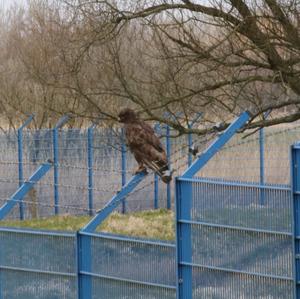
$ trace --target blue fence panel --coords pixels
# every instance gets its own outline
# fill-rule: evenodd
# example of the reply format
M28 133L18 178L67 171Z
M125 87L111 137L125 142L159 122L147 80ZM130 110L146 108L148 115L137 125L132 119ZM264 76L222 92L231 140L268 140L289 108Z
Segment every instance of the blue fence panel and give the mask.
M291 189L286 186L262 186L247 183L196 178L197 179L187 179L179 178L179 192L191 189L192 195L190 220L181 214L182 218L178 220L183 229L190 229L192 254L188 261L183 257L181 266L192 271L192 295L184 298L260 298L293 298L294 281L293 276L293 241L291 220L292 212ZM262 189L264 193L264 206L259 203ZM186 203L186 194L181 194L183 202Z
M30 299L74 299L77 295L77 272L76 239L74 234L69 234L23 230L0 228L0 280L1 290L0 299L17 299L21 298Z
M94 234L91 238L91 260L92 294L92 299L121 298L176 298L175 269L175 245L170 243L164 242L149 241L103 234Z

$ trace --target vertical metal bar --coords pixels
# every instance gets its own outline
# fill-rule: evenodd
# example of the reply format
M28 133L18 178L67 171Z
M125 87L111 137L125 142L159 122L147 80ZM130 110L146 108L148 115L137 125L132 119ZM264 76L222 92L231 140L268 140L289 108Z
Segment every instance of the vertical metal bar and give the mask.
M19 128L18 131L18 163L19 181L19 188L22 184L24 179L23 176L23 146L22 142L23 138L23 133L21 128ZM23 201L20 201L19 207L20 219L20 220L24 220L24 208Z
M158 209L159 205L158 203L159 189L158 190L159 186L159 178L157 174L155 172L154 175L154 209ZM160 126L159 124L155 124L154 131L155 129L155 133L159 134L160 132Z
M294 286L294 299L300 299L300 237L300 178L300 144L292 146L291 153L291 179L292 191L293 225L293 252L294 262L293 266Z
M190 150L192 146L193 140L192 135L190 132L188 135L188 168L192 163L192 152L191 154ZM188 124L188 128L190 129L192 128L191 124Z
M90 216L94 215L93 210L94 205L93 200L93 186L94 188L93 179L93 155L94 157L93 148L93 141L94 129L94 125L92 125L92 126L88 128L88 134L87 138L88 144L88 200L89 214Z
M59 156L58 149L58 130L59 129L55 128L53 130L53 151L54 169L54 201L55 211L55 215L59 214L59 200L58 179L59 181L58 175L59 177L58 170L58 163L59 159L58 154Z
M22 140L23 138L23 132L21 128L19 128L18 131L18 164L19 182L19 186L21 186L23 182L23 144ZM21 203L20 204L21 206Z
M167 158L169 165L170 170L171 168L171 148L170 131L170 127L168 126L166 126L166 146ZM171 184L170 181L167 185L167 209L171 209Z
M188 182L183 182L176 178L176 230L177 272L177 299L192 299L192 267L182 263L192 263L192 250L191 225L187 223L182 223L182 220L191 220L192 196L192 184Z
M264 167L264 130L263 128L259 130L259 141L260 159L260 184L263 185L265 184ZM265 193L263 187L260 191L260 204L263 205L264 205L265 201Z
M84 235L79 232L77 235L78 259L78 299L92 299L92 279L90 275L84 274L83 273L83 272L87 273L91 273L92 267L92 263L91 240L91 236Z
M158 202L159 190L158 192L159 184L159 179L157 174L155 172L154 174L154 209L158 209Z
M23 173L23 129L34 119L34 115L32 113L27 119L18 129L17 131L18 147L18 168L19 184L19 188L23 183L24 178ZM19 204L20 220L24 220L24 207L22 199Z
M122 179L121 184L122 182L122 187L126 185L126 147L125 136L125 132L123 128L122 129L121 134L122 138L121 136L122 143L121 148L121 155L122 173ZM125 197L122 201L122 213L125 214L126 212L126 199Z

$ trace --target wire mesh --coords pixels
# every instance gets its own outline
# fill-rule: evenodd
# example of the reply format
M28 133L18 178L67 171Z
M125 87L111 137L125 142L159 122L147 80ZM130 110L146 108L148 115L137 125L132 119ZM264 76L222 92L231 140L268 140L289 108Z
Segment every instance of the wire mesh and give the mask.
M266 277L260 277L242 274L243 273L232 273L224 271L205 269L198 267L193 267L193 299L216 299L214 298L223 299L235 299L239 298L246 299L272 299L293 299L293 280L287 280L273 279Z
M92 299L104 299L111 298L128 299L126 298L135 299L141 299L139 298L148 299L160 298L169 299L176 299L176 289L169 289L158 287L129 282L112 280L113 279L99 278L97 277L92 279Z
M43 298L72 299L76 297L77 291L77 267L76 242L75 235L26 230L6 229L0 228L0 286L1 298L6 299L29 298Z
M262 186L258 184L233 181L228 181L224 179L210 179L197 178L188 180L180 179L181 190L191 190L191 219L179 219L181 225L190 227L191 235L191 245L192 255L191 262L182 260L186 267L192 268L193 282L193 298L293 298L293 267L294 259L293 250L291 189L287 186L273 185ZM183 201L187 200L186 191L182 191Z
M92 238L92 272L96 274L125 279L156 284L175 286L176 277L175 276L175 245L170 243L156 243L152 240L149 244L142 239L138 240L126 238L117 238L113 236L104 235L100 235Z
M282 125L265 128L264 132L263 151L260 151L260 142L259 131L245 138L248 133L238 134L234 136L228 144L224 146L202 170L197 175L208 178L222 178L228 180L238 180L250 182L261 182L269 184L290 184L290 146L300 139L300 128L299 124L294 124L285 126ZM263 160L263 172L261 169L261 153Z

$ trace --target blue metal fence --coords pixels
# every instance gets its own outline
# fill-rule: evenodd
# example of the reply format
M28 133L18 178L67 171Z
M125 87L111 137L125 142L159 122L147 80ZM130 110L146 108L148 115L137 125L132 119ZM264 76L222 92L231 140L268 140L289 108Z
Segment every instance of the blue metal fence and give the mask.
M176 179L176 243L130 238L95 232L96 227L114 210L126 200L126 208L135 203L128 195L133 190L133 199L137 194L137 186L142 186L150 176L140 174L128 180L129 174L122 169L116 173L116 178L123 174L119 190L106 205L94 206L91 210L91 201L86 202L88 211L95 212L95 207L101 209L83 229L75 234L10 229L0 228L0 299L31 298L47 299L56 298L104 299L108 298L185 299L215 298L234 299L238 298L249 299L259 298L300 299L299 236L299 174L300 148L298 144L293 147L291 157L291 170L292 184L272 184L265 180L262 185L258 163L258 174L256 182L249 182L225 177L215 178L193 177L198 173L204 170L218 155L222 155L221 147L226 150L226 144L249 118L245 112L196 159L182 175ZM113 161L104 164L105 157L113 155L123 166L125 163L120 151L114 156L114 148L105 148L100 145L106 137L102 135L98 140L93 135L93 141L78 147L68 138L61 137L65 132L60 132L59 139L63 142L71 142L70 151L75 152L88 163L88 167L81 167L68 160L69 155L59 155L61 162L58 168L60 181L66 179L68 175L74 175L74 186L59 183L57 187L72 189L82 176L81 170L89 177L89 170L93 167L92 180L88 179L88 191L92 191L95 200L101 192L95 188L97 181L107 169L111 175L116 168ZM69 174L64 173L61 165L69 165ZM118 144L113 135L108 137L111 143ZM63 191L58 201L63 204L65 199ZM85 150L92 145L93 155ZM153 194L152 184L149 194ZM89 159L94 156L92 165ZM60 150L66 150L65 144Z
M17 299L21 298L28 299L39 299L43 298L60 299L72 299L77 298L77 287L76 238L75 234L36 231L1 228L0 233L0 299Z
M183 243L180 265L186 269L182 279L191 279L189 288L189 298L235 298L293 298L293 246L292 223L291 189L286 187L266 186L226 181L217 181L198 178L189 179L179 178L178 183L178 195L186 211L177 217L182 229L188 230L190 237L189 243ZM260 197L263 188L265 196L265 204L261 206ZM187 192L191 192L191 197L187 197Z
M29 218L50 216L55 213L82 214L93 214L111 198L131 176L136 166L134 159L125 149L121 136L121 132L93 125L88 129L55 129L29 130L24 127L32 118L31 116L18 131L18 134L10 133L0 133L0 187L2 191L0 201L2 202L13 192L23 179L28 177L40 163L49 158L55 160L54 167L49 174L25 199L24 207L20 203L20 211L15 209L9 218ZM201 176L208 177L221 177L225 179L237 179L265 183L289 184L290 175L289 169L288 146L296 140L300 140L300 130L295 124L293 127L280 129L272 128L243 140L235 136L231 143L214 156L211 162L201 170ZM168 208L173 207L174 199L174 182L166 187L158 178L149 177L145 183L144 190L147 196L142 199L137 196L133 197L121 207L119 211L130 211L151 208ZM174 175L180 175L192 161L193 157L188 151L189 147L197 146L202 151L210 142L210 137L199 137L190 135L189 140L184 136L177 138L162 138L163 142L166 146L172 167L175 171ZM159 130L159 134L172 136L172 132L164 127ZM246 158L248 162L247 166L241 167ZM262 192L261 200L264 201Z

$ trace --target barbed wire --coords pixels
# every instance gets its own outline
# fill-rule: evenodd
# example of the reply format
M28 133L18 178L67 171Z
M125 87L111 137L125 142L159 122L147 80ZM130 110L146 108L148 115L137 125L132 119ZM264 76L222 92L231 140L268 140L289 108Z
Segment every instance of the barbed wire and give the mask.
M99 212L99 209L93 208L84 208L72 205L58 204L51 204L40 202L27 200L27 198L24 200L16 200L8 198L0 198L0 201L6 202L10 201L11 202L21 203L34 205L52 208L59 207L57 208L71 209L75 210L89 212L87 211ZM130 192L126 195L120 199L120 201L123 199L129 197L127 196L132 196L136 194L153 185L155 181L150 181L150 182ZM114 192L116 193L120 191L121 190L110 190L110 192L116 191ZM104 206L102 209L110 205L108 203L108 205L103 201L104 202Z
M93 190L91 191L102 192L110 193L118 191L118 189L106 189L92 188L85 186L70 185L64 184L56 184L49 182L44 182L40 181L38 182L27 180L19 181L21 180L15 179L8 179L0 178L0 183L11 183L18 184L21 182L31 183L37 186L61 187L70 189L74 189L84 191Z
M20 203L33 205L45 207L52 208L58 207L59 208L70 209L82 211L89 212L87 211L92 211L96 212L98 210L93 208L94 209L84 208L80 207L71 205L63 205L59 204L55 205L56 204L50 204L41 202L25 200L19 201L21 200L8 199L0 198L0 201L7 202L15 202L20 204Z
M101 171L111 173L132 173L132 171L130 170L123 170L111 169L107 169L100 167L93 167L91 168L92 170L97 171ZM57 167L62 168L78 169L82 170L86 170L90 169L88 166L83 166L68 164L60 163L56 163ZM19 165L20 163L16 161L6 161L0 160L0 165ZM39 163L33 162L23 162L22 165L27 165L36 167L40 165Z
M54 186L86 191L89 190L104 192L115 193L119 191L118 189L107 189L91 188L84 186L61 184L55 184L51 183L39 182L38 185ZM27 204L38 205L52 208L57 207L68 209L74 209L80 211L97 211L97 209L84 208L72 205L65 205L59 204L57 205L40 202L24 200L23 202ZM210 141L215 138L218 133L216 132L205 138L201 137L193 140L192 145L195 146L205 145L207 146ZM265 134L265 138L268 138L298 129L300 126L296 126L298 127L294 127ZM259 137L235 143L224 147L223 150L230 149L234 147L250 143L259 140ZM151 186L155 183L153 179L150 182L134 190L125 196L124 197L132 196L142 191ZM57 166L61 168L65 168L87 170L90 168L86 166L81 166L62 163L58 163ZM125 172L121 170L110 169L106 169L101 167L93 167L92 169L95 171L122 173ZM181 153L182 151L190 146L189 144L184 144L171 153L173 158L177 153ZM0 164L11 165L18 165L20 162L10 161L0 161ZM0 182L11 183L18 183L21 181L18 180L0 179ZM186 161L183 163L176 165L177 171L183 167L186 167ZM182 160L182 156L180 156L174 160L171 160L172 164L176 164L178 162ZM22 164L37 166L37 162L25 162ZM0 201L5 201L10 200L6 198L6 199L0 198ZM19 203L22 201L9 199L13 201ZM125 171L127 173L131 173L131 171ZM281 168L279 167L273 167L271 168ZM272 175L276 178L278 176ZM108 155L107 157L112 157Z

